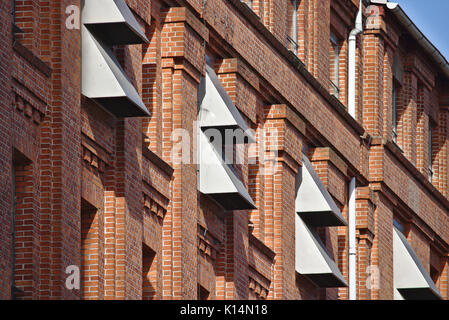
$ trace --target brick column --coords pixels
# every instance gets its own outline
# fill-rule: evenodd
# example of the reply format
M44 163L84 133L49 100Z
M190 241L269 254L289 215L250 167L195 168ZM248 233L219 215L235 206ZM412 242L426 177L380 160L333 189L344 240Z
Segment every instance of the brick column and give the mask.
M142 244L143 205L142 184L142 178L140 169L141 159L141 153L135 150L141 150L142 143L141 126L141 119L119 119L116 124L116 143L114 167L108 171L108 187L105 193L106 199L105 230L106 251L105 282L105 299L140 299L142 284L141 268Z
M348 196L349 174L347 165L331 148L325 147L313 149L310 159L321 181L327 189L334 199L336 204L340 209L346 220L348 219ZM348 279L348 227L343 226L341 227L333 227L329 228L325 227L318 228L326 248L346 279ZM319 290L315 290L319 295L320 299L330 300L343 299L347 299L348 295L348 288L323 288Z
M378 286L371 289L371 299L378 300L393 300L393 244L393 209L395 205L393 204L387 194L387 190L382 190L379 185L374 185L375 193L375 199L377 205L374 214L374 232L375 236L371 254L371 265L375 267L379 270L379 279Z
M146 33L150 43L143 46L143 60L142 71L143 75L142 84L142 98L152 116L143 120L143 129L148 141L149 148L160 157L162 150L162 142L160 138L162 131L162 111L161 107L162 101L162 76L160 71L162 67L161 50L161 37L162 23L160 13L160 9L155 2L152 5L152 12L153 16L151 25L147 27Z
M375 227L374 220L374 201L372 193L369 187L358 187L356 194L356 219L357 237L358 241L357 246L357 264L358 268L357 273L357 296L359 300L368 300L372 299L372 292L377 284L378 269L372 264L371 256L371 252L373 244L374 232Z
M51 90L47 116L42 124L42 132L40 161L41 171L41 216L40 225L42 230L40 260L41 273L40 284L40 298L47 299L77 299L81 293L77 290L70 290L64 285L68 276L65 272L67 266L74 265L80 267L80 239L81 222L80 215L81 193L80 187L81 165L80 86L81 63L80 54L80 31L67 29L65 23L66 17L64 13L67 6L74 5L80 6L80 1L59 1L49 3L50 17L46 24L42 24L42 31L51 35L48 45L53 50L45 57L53 70L51 77Z
M383 89L384 65L384 41L383 39L376 30L366 30L364 38L364 49L365 61L372 61L372 63L365 63L363 73L363 91L364 95L363 104L363 124L367 131L373 136L381 136L384 130L383 126L384 112L383 99L384 87Z
M165 17L162 33L162 117L165 121L162 130L162 145L163 159L174 167L173 178L171 184L172 195L171 202L164 220L162 244L163 248L162 262L163 268L163 299L197 299L197 272L198 256L197 245L198 213L197 167L193 160L193 147L196 140L195 122L197 117L197 92L201 74L205 65L205 55L202 36L207 37L207 31L202 24L191 15L187 8L180 7L168 9L162 13ZM180 142L180 136L176 135L176 141L172 141L172 133L180 133L180 129L189 134L187 138L187 152L191 163L173 162L171 156L174 144Z
M302 156L302 137L300 132L305 132L305 126L298 116L290 111L289 107L285 105L273 105L265 107L265 127L267 131L267 136L277 136L278 140L276 145L273 140L266 144L266 152L273 151L277 153L276 163L273 168L273 174L265 174L265 237L266 245L276 252L273 276L268 299L294 299L299 296L296 288L295 253L295 178L298 171Z

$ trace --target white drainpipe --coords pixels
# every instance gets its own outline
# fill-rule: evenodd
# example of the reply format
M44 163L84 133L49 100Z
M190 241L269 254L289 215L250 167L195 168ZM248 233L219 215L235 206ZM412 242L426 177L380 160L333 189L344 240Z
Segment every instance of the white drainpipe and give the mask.
M348 110L350 115L355 118L356 113L355 110L355 103L356 81L356 45L357 35L363 31L362 12L362 1L360 1L359 11L356 18L355 27L350 33L348 43Z
M349 199L348 208L349 248L349 300L357 300L357 290L356 283L357 279L356 258L356 199L355 195L356 191L356 178L352 178L349 184Z
M356 179L352 178L349 187L348 219L349 225L348 224L349 243L349 300L357 300L357 289L356 285L357 281L356 266L356 212L355 199ZM363 11L362 1L360 1L358 14L356 18L355 27L350 33L348 41L348 111L351 116L355 118L356 116L355 100L356 88L356 45L357 35L363 32L362 9Z

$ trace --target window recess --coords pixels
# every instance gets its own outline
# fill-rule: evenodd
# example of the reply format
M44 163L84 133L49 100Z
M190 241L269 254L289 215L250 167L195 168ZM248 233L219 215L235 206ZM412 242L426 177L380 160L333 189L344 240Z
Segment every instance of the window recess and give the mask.
M288 49L296 54L298 54L299 45L298 42L298 16L299 0L290 0L289 7L288 5L289 17L288 23L289 25L287 39L287 45Z
M340 92L340 84L339 86L340 78L339 74L340 64L340 42L338 38L332 33L330 33L330 64L331 68L330 72L331 78L331 92L335 97L339 98Z
M401 86L403 82L403 78L404 74L403 65L401 57L399 53L395 53L394 57L393 68L392 91L392 138L393 142L398 143L398 135L399 137L398 128L398 124L400 113L399 104L400 100Z
M398 91L397 85L395 81L393 81L392 90L392 139L394 143L397 143L398 133L398 129L397 125L398 121L397 115L398 111L397 107L398 99L398 94L397 89Z

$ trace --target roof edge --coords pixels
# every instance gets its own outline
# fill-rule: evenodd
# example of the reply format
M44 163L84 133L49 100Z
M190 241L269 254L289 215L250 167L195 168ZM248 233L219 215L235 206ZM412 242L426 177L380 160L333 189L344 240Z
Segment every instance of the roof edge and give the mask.
M392 12L402 25L420 45L424 50L428 54L432 57L433 61L441 70L445 76L449 79L449 63L447 59L439 50L424 34L409 17L398 3L388 2L388 0L371 0L371 4L385 5Z

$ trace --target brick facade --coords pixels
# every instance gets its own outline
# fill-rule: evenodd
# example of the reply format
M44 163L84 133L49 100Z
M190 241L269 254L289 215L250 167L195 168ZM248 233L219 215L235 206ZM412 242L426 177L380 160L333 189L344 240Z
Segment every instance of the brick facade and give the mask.
M307 156L344 217L348 218L349 182L356 177L357 299L393 299L393 220L403 223L407 238L444 298L449 298L449 194L447 189L449 176L449 80L386 8L365 2L363 9L365 31L357 39L356 113L354 119L347 111L348 38L360 4L355 0L297 0L298 55L287 49L292 20L288 0L224 0L126 1L150 43L114 47L115 54L152 116L120 119L81 94L81 31L67 26L72 6L80 9L80 1L15 1L15 17L11 17L12 2L4 0L0 10L0 106L0 183L0 299L349 299L348 287L321 289L309 279L295 272L295 179L302 165L303 153ZM194 160L199 83L205 72L206 56L247 125L257 133L256 149L276 156L273 172L266 174L269 160L250 161L253 150L247 145L238 146L244 155L243 163L233 166L258 208L253 210L226 211L211 198L198 192L197 166ZM321 239L344 276L348 280L348 227L317 228ZM339 38L339 97L332 96L330 33ZM187 132L189 164L173 161L173 152L180 137L175 134L181 129ZM80 268L80 288L67 287L70 265ZM392 123L392 98L393 82L397 88L397 124ZM262 142L263 136L278 135L277 143ZM398 136L395 142L391 131L396 124ZM11 32L12 21L21 31Z

